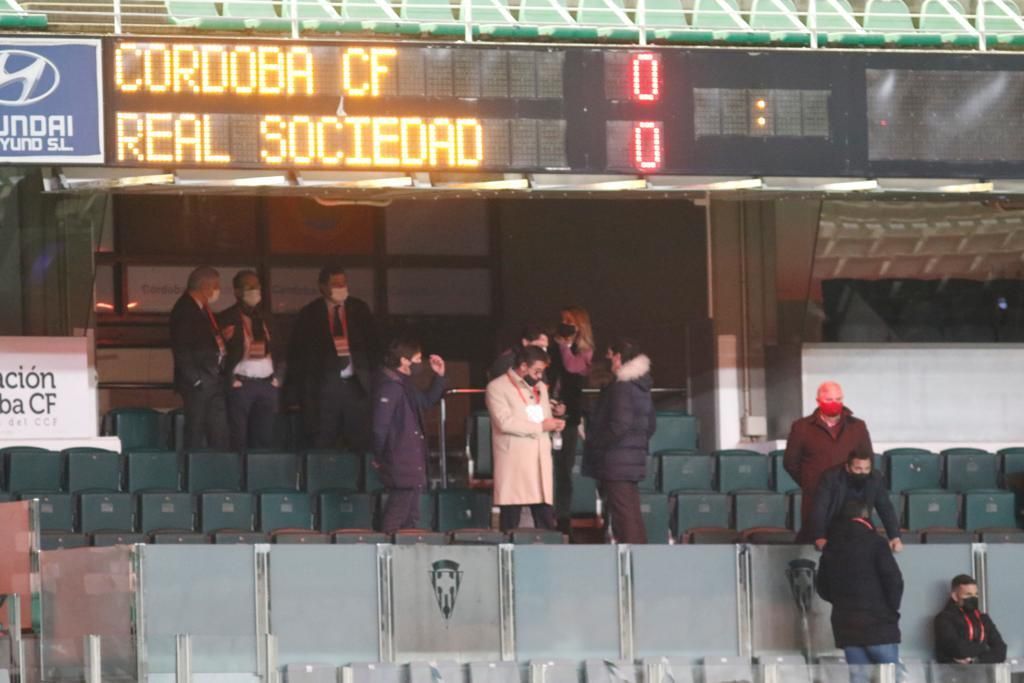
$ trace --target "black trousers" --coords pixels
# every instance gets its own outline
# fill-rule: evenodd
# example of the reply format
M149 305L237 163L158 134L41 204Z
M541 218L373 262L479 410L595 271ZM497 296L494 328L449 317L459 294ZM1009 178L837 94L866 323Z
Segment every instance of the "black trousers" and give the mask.
M534 520L535 527L541 529L556 529L556 522L552 506L544 503L527 505L508 505L500 506L499 523L500 531L506 532L519 527L523 507L529 507Z
M639 544L647 543L646 531L642 516L638 486L637 482L625 481L611 481L605 480L600 482L607 509L607 516L610 521L616 541L620 543Z
M244 452L250 449L267 449L273 447L275 419L278 408L278 389L272 385L270 378L264 380L255 380L243 379L240 387L227 388L226 404L230 434L231 448L238 452Z
M419 506L422 488L387 489L387 499L381 517L381 532L391 534L401 529L411 529L418 528L419 518Z
M203 380L203 384L197 388L192 388L183 394L184 408L184 447L186 451L205 447L218 450L229 450L230 443L223 384L215 380Z
M571 515L572 491L572 473L575 463L580 419L569 417L562 433L563 448L552 453L553 461L554 495L555 513L559 521L568 520Z
M314 440L314 448L330 449L337 447L338 435L343 435L348 448L362 452L369 452L372 447L369 399L357 378L343 379L336 373L332 373L322 379L316 409L316 434Z

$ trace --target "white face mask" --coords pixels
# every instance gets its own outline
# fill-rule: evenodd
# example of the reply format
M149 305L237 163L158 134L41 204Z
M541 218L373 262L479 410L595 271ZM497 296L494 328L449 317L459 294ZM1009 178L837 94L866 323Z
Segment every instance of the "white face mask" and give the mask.
M340 288L331 288L331 299L334 303L339 304L343 303L348 297L348 287L342 287Z
M208 299L208 304L213 304L217 302L220 298L221 290L219 289L214 289L211 293Z
M243 292L242 300L248 307L254 307L261 302L261 290L247 290Z

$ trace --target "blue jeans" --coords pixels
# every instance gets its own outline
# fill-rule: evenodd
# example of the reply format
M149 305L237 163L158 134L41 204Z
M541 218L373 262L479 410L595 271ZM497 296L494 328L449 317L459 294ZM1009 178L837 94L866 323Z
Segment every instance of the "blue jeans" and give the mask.
M850 677L851 683L868 683L871 678L871 671L868 667L880 664L897 664L897 681L903 680L902 667L899 663L899 647L898 643L887 644L863 646L848 646L843 648L847 663L850 667Z

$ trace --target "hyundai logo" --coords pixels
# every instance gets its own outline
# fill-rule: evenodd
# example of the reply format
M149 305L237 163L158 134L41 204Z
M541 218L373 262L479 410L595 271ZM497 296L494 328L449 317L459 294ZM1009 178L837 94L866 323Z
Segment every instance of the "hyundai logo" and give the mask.
M60 75L56 66L48 59L35 53L23 50L12 49L0 51L0 105L17 106L26 106L43 100L55 91L59 85Z

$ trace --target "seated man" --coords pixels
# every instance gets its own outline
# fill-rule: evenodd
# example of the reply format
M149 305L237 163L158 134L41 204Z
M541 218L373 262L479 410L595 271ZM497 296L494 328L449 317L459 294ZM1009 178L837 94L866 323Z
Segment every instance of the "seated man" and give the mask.
M847 502L854 501L862 503L870 510L876 511L886 531L890 547L895 552L902 550L898 518L889 496L887 487L881 473L872 470L872 456L859 451L851 451L845 464L828 469L822 476L816 492L809 522L811 535L818 550L822 550L826 542L825 538L827 530Z
M970 664L974 663L987 664L1002 663L1006 660L1007 647L994 623L988 615L980 611L977 582L969 575L959 575L952 579L950 600L944 609L934 619L936 658L939 663Z

